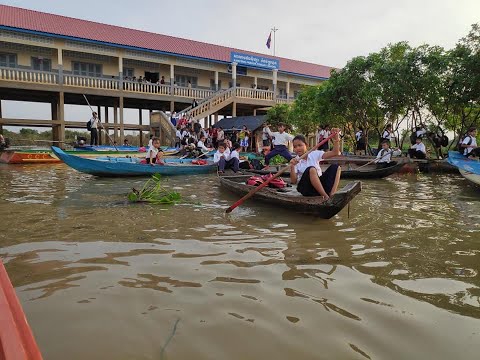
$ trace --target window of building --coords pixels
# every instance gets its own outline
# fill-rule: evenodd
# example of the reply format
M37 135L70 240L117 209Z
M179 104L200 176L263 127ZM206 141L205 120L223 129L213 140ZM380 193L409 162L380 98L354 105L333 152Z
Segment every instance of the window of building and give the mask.
M79 62L72 62L73 74L76 75L86 76L93 77L101 77L102 75L102 65L100 64L89 63Z
M125 68L124 66L123 70L123 74L124 78L127 78L132 79L134 75L134 68Z
M269 90L271 89L267 86L261 85L257 85L257 89L260 90Z
M33 57L31 58L32 68L33 70L46 71L50 72L51 70L51 59L49 59L38 57Z
M233 87L233 81L230 81L229 84L229 88ZM241 87L241 85L237 80L236 85L236 87Z
M280 88L278 90L278 97L281 98L285 98L286 100L287 96L286 89Z
M197 87L198 79L197 77L184 75L175 75L175 81L177 86L187 87L188 85L188 81L190 81L192 87Z
M0 53L0 66L3 67L16 67L17 63L17 56L16 54L12 54Z

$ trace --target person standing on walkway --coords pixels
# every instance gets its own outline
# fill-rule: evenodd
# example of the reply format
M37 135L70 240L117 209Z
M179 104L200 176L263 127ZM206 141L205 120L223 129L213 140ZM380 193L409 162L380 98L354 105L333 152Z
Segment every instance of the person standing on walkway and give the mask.
M97 145L99 144L98 133L99 126L101 125L96 112L92 112L92 117L90 120L90 130L91 136L90 145Z

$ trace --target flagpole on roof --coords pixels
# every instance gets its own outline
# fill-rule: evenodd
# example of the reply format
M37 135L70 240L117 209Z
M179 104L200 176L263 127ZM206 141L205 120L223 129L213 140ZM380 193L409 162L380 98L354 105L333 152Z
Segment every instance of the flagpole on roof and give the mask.
M280 30L274 26L275 27L271 28L271 31L273 31L273 56L277 55L276 54L276 31Z

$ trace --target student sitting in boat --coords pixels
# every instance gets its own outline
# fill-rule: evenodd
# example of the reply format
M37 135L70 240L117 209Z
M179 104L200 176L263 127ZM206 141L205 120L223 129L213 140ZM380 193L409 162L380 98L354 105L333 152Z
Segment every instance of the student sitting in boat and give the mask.
M388 143L390 143L392 139L392 125L388 123L382 134L379 144L378 149L380 150L384 141L388 141Z
M152 145L148 150L146 156L146 160L147 164L154 165L157 163L157 158L164 158L163 157L163 152L160 148L160 139L153 136L152 141ZM158 157L159 152L161 152L162 154Z
M204 135L202 135L197 143L197 149L201 151L202 153L206 153L212 150L212 149L207 147L205 143L206 143L206 136Z
M218 149L214 155L214 163L218 164L218 169L219 173L224 174L225 169L232 168L235 172L239 172L239 159L237 156L231 157L230 151L227 151L227 148L223 142L218 144Z
M322 196L324 200L328 200L336 192L340 179L341 169L338 164L331 164L324 173L320 167L320 160L331 158L341 154L339 142L340 144L339 129L332 129L336 134L333 141L333 151L313 150L304 160L299 158L307 152L307 142L303 135L296 135L293 140L293 147L297 157L290 160L290 173L291 183L295 185L298 181L297 190L304 196Z
M380 143L382 148L378 153L376 157L375 163L377 164L377 168L383 168L391 166L396 164L396 162L392 161L391 160L392 155L397 156L401 155L401 151L398 149L394 150L390 148L390 143L388 140L384 140Z
M474 157L480 157L480 148L478 148L476 140L477 130L475 127L472 127L468 129L467 136L465 136L461 144L461 148L464 148L463 155L469 158Z
M426 148L424 143L423 142L421 137L417 137L416 139L416 143L413 145L411 147L408 151L408 155L410 158L425 159L426 157Z
M273 144L274 148L266 155L265 160L265 165L268 166L270 159L277 155L280 155L288 161L292 160L292 156L288 150L287 146L289 141L292 141L294 138L294 136L285 132L286 125L281 122L278 126L278 131L276 132L271 131L267 125L264 130L265 130L272 139L273 137Z

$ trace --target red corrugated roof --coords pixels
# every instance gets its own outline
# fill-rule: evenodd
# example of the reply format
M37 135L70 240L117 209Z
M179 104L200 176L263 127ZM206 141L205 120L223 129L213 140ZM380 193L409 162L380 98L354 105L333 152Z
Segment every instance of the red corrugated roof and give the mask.
M229 62L231 50L259 56L268 57L262 54L221 46L170 36L99 23L25 9L3 5L0 5L0 25L15 28L96 41L133 47L153 50L207 59ZM331 67L283 58L276 57L280 62L280 71L318 77L329 78Z

